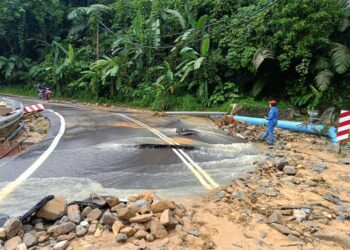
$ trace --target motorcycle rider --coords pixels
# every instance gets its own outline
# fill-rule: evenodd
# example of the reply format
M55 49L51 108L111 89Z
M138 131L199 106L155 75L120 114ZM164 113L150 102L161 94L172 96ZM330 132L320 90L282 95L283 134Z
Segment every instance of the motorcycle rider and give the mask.
M38 86L38 88L39 98L43 99L44 97L44 92L47 87L46 86L45 82L41 82Z

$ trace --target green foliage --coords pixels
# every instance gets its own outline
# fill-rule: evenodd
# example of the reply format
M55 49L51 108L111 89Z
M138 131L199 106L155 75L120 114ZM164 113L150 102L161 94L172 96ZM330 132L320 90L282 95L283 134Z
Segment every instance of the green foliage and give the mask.
M337 89L348 89L350 61L349 39L350 31L350 7L344 0L227 0L223 1L169 0L131 0L55 1L13 0L0 2L0 83L13 86L24 84L33 86L42 80L56 88L55 94L86 100L126 102L156 110L177 108L186 110L219 109L229 108L230 101L259 102L244 97L285 99L299 106L344 105L343 97L347 95L345 91L337 93Z

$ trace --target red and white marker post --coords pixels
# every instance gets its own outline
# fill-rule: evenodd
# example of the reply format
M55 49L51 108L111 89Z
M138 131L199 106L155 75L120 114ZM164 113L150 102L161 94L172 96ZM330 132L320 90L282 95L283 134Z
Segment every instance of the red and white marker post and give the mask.
M341 153L341 149L342 145L343 142L347 142L349 140L350 126L350 111L344 110L342 110L340 114L338 126L337 137L337 142L341 143L340 144L339 150L339 154Z
M43 104L40 103L38 104L31 105L24 107L24 113L27 113L40 111L44 110L44 108Z

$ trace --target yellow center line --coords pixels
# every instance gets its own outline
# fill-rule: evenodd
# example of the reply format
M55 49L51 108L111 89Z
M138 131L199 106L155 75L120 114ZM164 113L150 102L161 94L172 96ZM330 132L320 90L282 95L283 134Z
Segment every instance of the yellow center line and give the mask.
M214 181L207 172L191 159L189 155L185 153L182 149L173 149L174 152L186 165L199 181L205 188L210 189L216 188L220 185ZM124 118L134 122L139 125L147 129L171 145L180 145L179 143L170 138L163 134L159 131L139 121L122 114L115 114L117 115Z

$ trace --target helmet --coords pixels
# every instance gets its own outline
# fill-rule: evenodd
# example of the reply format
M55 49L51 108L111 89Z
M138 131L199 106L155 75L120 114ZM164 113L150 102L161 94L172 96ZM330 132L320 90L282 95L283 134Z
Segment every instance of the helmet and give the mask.
M270 103L269 104L274 106L277 105L277 101L276 100L272 100L268 102Z

